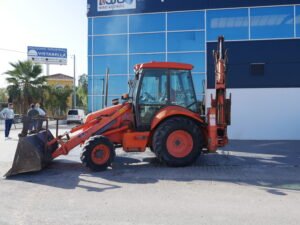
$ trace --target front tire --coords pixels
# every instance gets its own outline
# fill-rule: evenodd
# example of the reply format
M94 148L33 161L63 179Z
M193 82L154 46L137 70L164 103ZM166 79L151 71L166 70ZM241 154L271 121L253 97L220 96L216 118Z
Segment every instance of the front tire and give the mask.
M198 157L201 153L203 145L203 138L202 133L199 127L195 123L195 122L187 118L181 117L173 117L161 123L156 130L153 137L153 143L154 151L157 156L159 160L165 163L170 166L186 166L192 164Z
M113 143L110 142L109 139L103 136L92 136L83 147L83 151L80 158L81 158L82 163L87 167L94 171L102 171L107 169L107 167L111 166L112 163L115 157L115 152L114 148Z

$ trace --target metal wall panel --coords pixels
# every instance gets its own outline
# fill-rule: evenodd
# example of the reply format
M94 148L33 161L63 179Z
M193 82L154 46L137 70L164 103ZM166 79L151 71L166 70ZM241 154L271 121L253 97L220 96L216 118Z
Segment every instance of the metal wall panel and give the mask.
M299 75L300 61L299 55L300 49L300 39L290 39L288 40L278 40L256 41L225 42L225 46L228 50L228 56L229 60L228 67L228 75L227 80L228 84L228 88L281 88L300 87L300 73ZM214 61L211 53L216 47L216 43L207 43L207 76L208 88L214 88L215 79L214 76ZM251 63L265 63L264 74L259 76L251 73Z

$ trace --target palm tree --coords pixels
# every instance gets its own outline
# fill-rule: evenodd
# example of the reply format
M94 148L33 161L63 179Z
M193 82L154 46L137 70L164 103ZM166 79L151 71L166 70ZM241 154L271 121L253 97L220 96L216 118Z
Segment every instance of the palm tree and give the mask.
M71 96L72 90L69 86L61 87L57 87L49 86L47 95L45 99L45 105L48 111L50 111L53 117L54 116L55 117L64 115L68 107L68 98Z
M9 84L7 88L8 93L10 98L13 102L18 103L22 102L22 112L25 114L28 107L32 102L40 101L42 96L41 91L47 87L46 82L46 77L41 76L42 71L42 67L38 64L34 64L30 60L26 61L19 61L16 63L9 63L14 68L4 73L10 76L6 79Z

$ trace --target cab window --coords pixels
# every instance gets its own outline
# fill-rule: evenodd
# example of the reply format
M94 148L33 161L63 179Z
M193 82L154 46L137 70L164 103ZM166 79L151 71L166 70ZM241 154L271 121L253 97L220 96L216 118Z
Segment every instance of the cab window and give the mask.
M138 99L139 103L139 115L141 124L148 125L150 124L152 119L157 112L164 106L168 103L167 80L167 76L168 70L143 70L143 76L141 86Z
M197 105L195 93L193 85L192 77L190 71L182 70L171 70L170 73L170 103L174 105L177 105L182 106L196 112L197 110Z
M140 104L166 104L168 99L167 98L167 76L166 71L158 70L148 70L150 71L145 71L142 82L140 93Z

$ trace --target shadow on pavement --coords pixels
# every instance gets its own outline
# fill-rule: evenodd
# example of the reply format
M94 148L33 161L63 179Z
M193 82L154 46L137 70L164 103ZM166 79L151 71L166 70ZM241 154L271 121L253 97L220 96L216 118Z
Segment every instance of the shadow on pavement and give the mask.
M286 195L285 190L300 191L300 152L299 147L300 141L291 142L247 141L232 141L227 147L222 149L216 154L203 154L199 158L192 166L180 168L171 168L160 164L151 152L141 153L126 153L119 151L113 165L112 169L102 172L92 172L86 168L78 161L72 161L64 159L55 159L51 165L43 171L32 173L22 174L9 178L9 180L28 182L60 188L67 189L83 188L88 191L99 192L122 188L123 183L130 184L152 184L162 181L189 182L196 181L225 182L242 185L250 185L264 188L268 193L276 195Z

